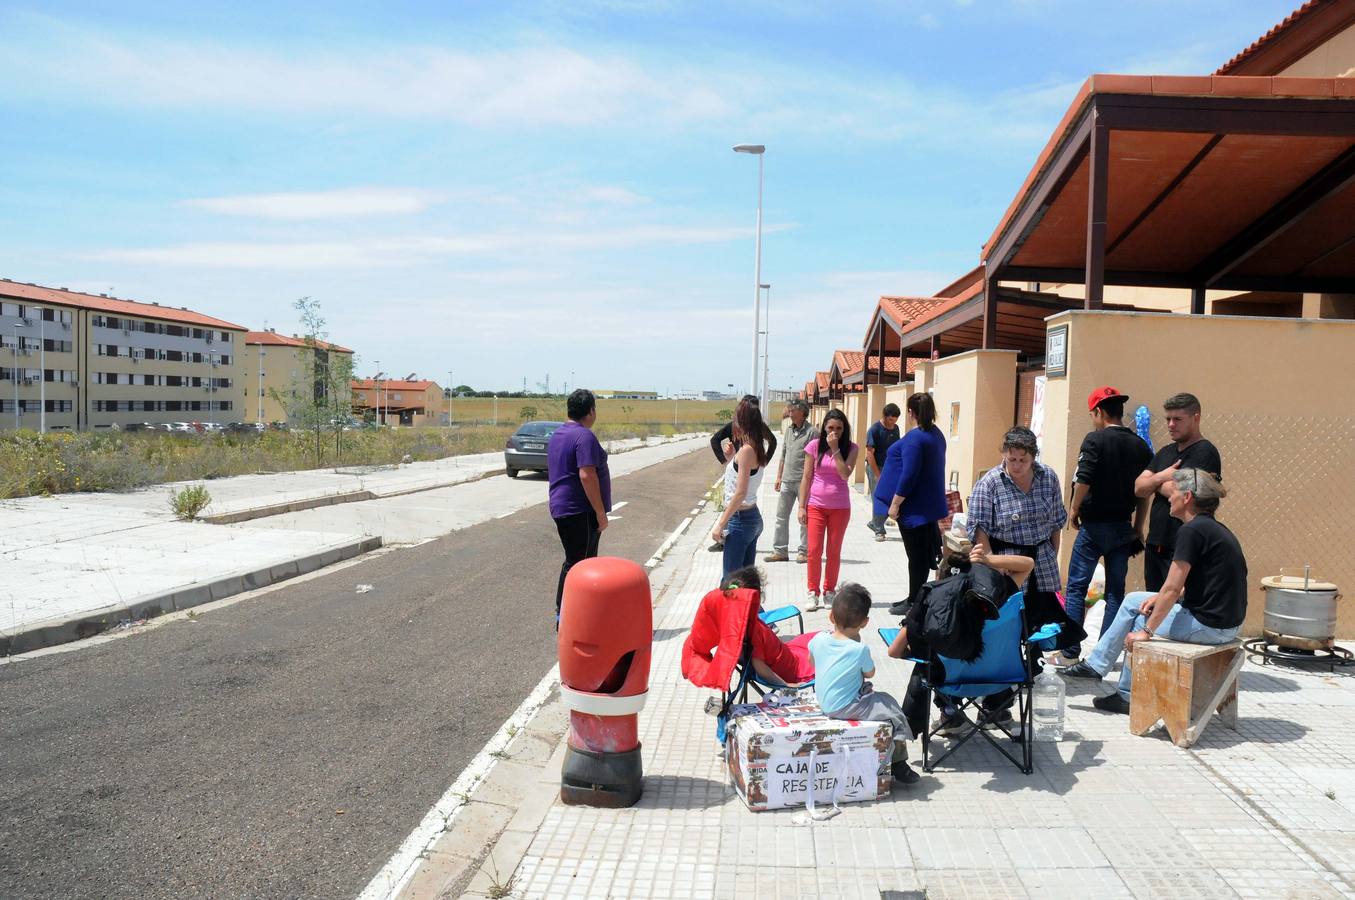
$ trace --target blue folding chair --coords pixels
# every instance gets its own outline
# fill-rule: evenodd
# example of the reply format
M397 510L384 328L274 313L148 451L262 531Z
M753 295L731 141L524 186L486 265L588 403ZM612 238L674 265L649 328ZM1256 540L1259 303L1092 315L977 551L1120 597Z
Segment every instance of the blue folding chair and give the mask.
M766 625L773 626L777 623L793 618L798 619L799 634L804 634L804 623L801 611L796 605L787 605L771 610L766 610L759 612L759 618Z
M1032 634L1026 624L1023 593L1016 593L1002 605L997 619L986 621L983 630L983 652L972 662L935 655L944 668L945 682L933 684L930 675L931 667L927 661L914 659L915 664L923 666L922 678L927 690L927 708L930 714L934 694L940 694L954 705L969 727L949 749L935 760L930 759L930 741L941 725L924 727L922 736L923 768L928 773L977 734L981 735L1024 773L1031 774L1033 770L1032 702L1033 676L1029 648L1052 650L1062 627L1057 624L1048 624ZM1019 759L983 728L1001 711L984 709L981 702L986 697L1008 689L1015 689L1020 734L1011 739L1022 746ZM879 629L880 635L887 645L892 644L900 628Z

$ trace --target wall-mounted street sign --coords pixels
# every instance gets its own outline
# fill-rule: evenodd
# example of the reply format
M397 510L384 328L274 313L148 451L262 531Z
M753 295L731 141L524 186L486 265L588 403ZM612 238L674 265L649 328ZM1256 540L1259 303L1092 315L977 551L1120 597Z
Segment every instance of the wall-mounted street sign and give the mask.
M1050 377L1061 377L1066 375L1068 347L1068 324L1063 324L1048 328L1046 339L1045 376Z

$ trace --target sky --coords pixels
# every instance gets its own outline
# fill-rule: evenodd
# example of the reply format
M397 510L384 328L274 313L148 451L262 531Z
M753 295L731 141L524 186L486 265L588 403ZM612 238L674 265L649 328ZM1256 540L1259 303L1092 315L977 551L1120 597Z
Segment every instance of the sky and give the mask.
M482 389L587 387L667 392L748 387L752 351L757 158L732 152L735 143L766 144L761 281L771 284L770 386L798 388L840 348L860 348L878 295L930 295L969 269L1083 80L1093 72L1208 74L1288 14L1299 0L906 0L829 4L798 0L722 4L656 0L566 0L471 2L76 3L0 4L0 277L188 307L249 328L299 331L292 302L305 295L321 302L328 339L356 349L358 373L412 374Z

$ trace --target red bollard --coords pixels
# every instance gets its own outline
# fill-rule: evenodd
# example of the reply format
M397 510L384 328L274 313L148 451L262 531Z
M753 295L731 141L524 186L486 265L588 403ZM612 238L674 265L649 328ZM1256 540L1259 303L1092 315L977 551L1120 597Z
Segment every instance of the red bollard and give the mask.
M621 558L599 557L581 561L571 568L565 580L558 640L561 695L570 712L570 729L562 774L561 801L567 804L617 808L633 806L642 794L642 765L637 716L646 701L652 644L652 604L647 574L639 564Z

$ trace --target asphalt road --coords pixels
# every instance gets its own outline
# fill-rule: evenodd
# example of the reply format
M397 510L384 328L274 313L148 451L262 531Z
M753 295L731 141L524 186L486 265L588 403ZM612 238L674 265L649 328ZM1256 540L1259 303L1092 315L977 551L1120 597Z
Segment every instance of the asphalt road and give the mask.
M554 662L553 597L562 552L544 503L431 541L120 640L0 666L0 895L7 897L345 897L358 893ZM615 480L614 499L629 501L602 538L602 552L643 562L688 512L718 473L704 449ZM358 596L357 583L372 583L375 590Z

